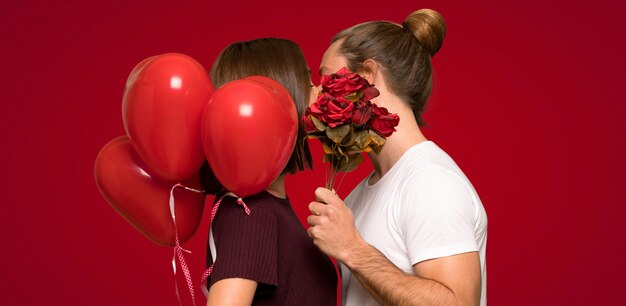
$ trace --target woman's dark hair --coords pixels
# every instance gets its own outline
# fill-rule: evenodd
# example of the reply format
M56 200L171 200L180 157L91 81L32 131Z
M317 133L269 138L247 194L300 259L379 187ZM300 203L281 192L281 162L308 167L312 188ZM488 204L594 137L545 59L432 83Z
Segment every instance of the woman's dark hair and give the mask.
M444 19L438 12L428 9L422 9L414 12L409 15L402 26L386 21L376 21L359 24L338 33L333 39L333 43L340 42L338 50L347 60L349 70L356 72L364 71L363 63L369 59L373 60L379 65L391 91L408 103L411 107L417 122L422 127L423 121L421 116L432 87L432 72L431 59L441 47L446 34L446 25Z
M265 76L278 82L287 89L295 103L298 118L303 116L308 105L311 87L310 72L304 56L299 46L293 41L275 38L264 38L243 42L235 42L224 49L214 63L210 72L210 77L216 89L229 82L251 76ZM295 173L302 170L311 169L313 164L311 155L303 126L298 119L298 134L294 150L282 173Z

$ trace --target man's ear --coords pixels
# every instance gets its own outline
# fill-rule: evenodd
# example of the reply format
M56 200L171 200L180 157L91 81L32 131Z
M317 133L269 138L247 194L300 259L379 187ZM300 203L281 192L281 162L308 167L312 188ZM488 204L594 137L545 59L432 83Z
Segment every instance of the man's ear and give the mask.
M368 59L363 62L363 71L362 76L367 79L370 84L374 84L379 72L379 68L377 63L373 60L372 59Z

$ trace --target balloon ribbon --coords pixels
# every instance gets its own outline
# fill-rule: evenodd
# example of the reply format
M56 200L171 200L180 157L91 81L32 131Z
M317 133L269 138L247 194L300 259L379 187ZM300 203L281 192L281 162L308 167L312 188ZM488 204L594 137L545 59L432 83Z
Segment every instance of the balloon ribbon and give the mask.
M228 196L237 198L236 203L242 206L245 212L249 217L250 213L250 210L243 200L243 199L237 196L231 192L229 192L222 196L214 205L211 213L211 217L209 227L211 230L211 226L217 212L223 199ZM216 259L217 259L217 254L215 254L216 258L208 269L206 269L202 276L201 283L201 287L205 297L208 297L208 290L205 282L206 282L207 278L212 274Z
M203 193L203 191L187 187L177 182L170 190L169 205L171 216L174 224L175 230L175 240L174 255L172 260L172 264L174 276L176 295L180 305L182 306L182 304L179 292L178 285L176 281L176 259L178 258L186 280L191 297L193 305L195 306L195 300L193 284L191 278L189 269L187 263L183 254L183 252L191 253L192 252L181 247L176 224L174 190L178 188L182 188L186 190L198 193Z

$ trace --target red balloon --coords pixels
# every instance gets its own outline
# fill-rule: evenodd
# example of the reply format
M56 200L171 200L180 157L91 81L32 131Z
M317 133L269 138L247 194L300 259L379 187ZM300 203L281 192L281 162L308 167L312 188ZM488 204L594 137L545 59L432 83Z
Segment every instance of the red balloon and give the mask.
M293 101L285 88L274 80L263 77L251 77L230 82L216 90L203 112L202 123L202 137L205 154L209 164L215 175L225 188L242 197L257 193L265 189L282 172L292 153L296 141L298 125L296 109Z
M125 129L136 152L157 175L166 180L179 180L187 178L196 173L204 161L204 157L200 135L200 123L202 110L213 90L208 74L203 66L190 57L182 54L170 53L145 59L136 66L129 76L124 93L122 111Z
M295 111L295 106L292 98L290 94L286 88L276 81L270 78L261 76L250 76L245 78L246 80L250 80L258 82L264 84L269 90L278 92L277 98L281 98L285 100L280 102L285 104L286 106L288 102L290 105L294 105L294 109ZM296 118L297 116L297 109L296 111ZM296 132L297 134L297 129Z
M169 206L169 197L170 189L176 182L163 181L151 175L142 161L134 151L126 135L112 140L103 147L96 158L94 170L96 183L101 193L111 206L127 221L148 239L159 245L170 246L175 245L175 229ZM205 200L205 195L177 188L174 193L176 221L180 242L184 243L190 239L196 231L201 221ZM196 189L201 191L201 186L198 174L180 183L185 186Z

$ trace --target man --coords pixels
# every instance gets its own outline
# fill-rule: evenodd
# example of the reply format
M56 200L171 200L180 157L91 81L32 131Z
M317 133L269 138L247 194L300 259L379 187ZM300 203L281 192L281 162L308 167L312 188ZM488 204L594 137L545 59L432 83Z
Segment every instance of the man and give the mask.
M358 185L346 199L345 203L332 191L319 187L315 193L317 200L308 205L312 215L308 217L309 235L320 249L340 263L343 282L343 304L349 306L378 305L486 305L486 268L485 255L487 235L487 216L478 195L467 178L453 160L432 141L428 141L420 131L421 113L429 93L431 81L430 60L440 47L445 33L445 26L440 15L432 10L418 10L410 15L402 26L383 21L360 24L339 33L324 55L320 70L321 74L333 73L344 67L359 73L378 89L380 94L373 102L400 116L397 131L388 138L380 154L368 153L375 171ZM435 35L433 29L442 31Z

